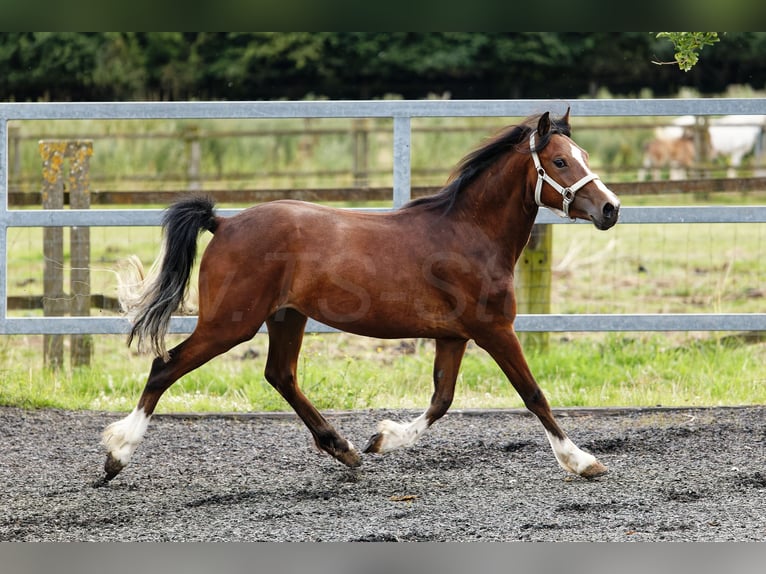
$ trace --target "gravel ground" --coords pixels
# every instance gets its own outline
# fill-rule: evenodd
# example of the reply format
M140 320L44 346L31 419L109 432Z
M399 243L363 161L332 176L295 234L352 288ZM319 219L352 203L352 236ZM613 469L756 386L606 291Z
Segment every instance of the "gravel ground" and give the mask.
M232 416L155 416L131 464L105 488L93 489L91 483L100 476L104 455L99 444L101 430L122 414L0 408L0 541L765 541L766 535L766 407L696 409L557 410L560 423L579 446L597 455L611 469L608 475L591 481L569 476L558 468L539 422L522 411L452 411L427 432L416 446L384 455L364 455L361 469L349 470L313 447L307 430L293 414L263 414ZM381 418L407 420L420 413L378 411L327 414L341 433L361 448Z

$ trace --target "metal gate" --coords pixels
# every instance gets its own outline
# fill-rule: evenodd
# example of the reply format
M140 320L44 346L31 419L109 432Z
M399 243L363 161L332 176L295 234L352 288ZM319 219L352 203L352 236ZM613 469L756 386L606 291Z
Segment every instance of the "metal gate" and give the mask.
M391 118L393 122L393 209L410 200L410 163L411 119L421 117L520 117L547 110L562 114L569 105L573 116L646 116L766 114L766 99L689 99L647 100L625 99L560 101L556 100L471 100L266 102L55 103L0 103L0 181L3 196L0 202L0 263L3 273L0 283L0 334L116 334L129 332L128 320L118 317L8 317L7 293L8 229L12 227L105 227L156 226L160 224L162 209L82 209L29 211L8 209L8 122L12 120L109 119L380 118ZM517 331L562 332L585 331L697 331L766 330L766 313L694 313L690 314L519 314L515 324ZM621 224L734 223L766 223L766 206L717 206L713 207L626 207L621 210ZM169 332L179 333L192 332L196 317L173 317ZM541 210L536 223L570 225L546 210ZM327 326L309 320L308 331L332 331ZM220 210L221 215L231 215L235 210Z

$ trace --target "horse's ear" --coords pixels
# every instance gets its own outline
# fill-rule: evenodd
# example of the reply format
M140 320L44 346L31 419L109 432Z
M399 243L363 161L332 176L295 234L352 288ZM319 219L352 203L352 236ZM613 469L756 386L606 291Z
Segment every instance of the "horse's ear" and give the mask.
M546 112L541 115L539 119L537 128L537 132L541 137L546 135L550 130L551 126L550 117L550 112Z
M570 125L569 118L571 106L568 106L566 112L562 118L561 117L561 122L567 125L568 126Z

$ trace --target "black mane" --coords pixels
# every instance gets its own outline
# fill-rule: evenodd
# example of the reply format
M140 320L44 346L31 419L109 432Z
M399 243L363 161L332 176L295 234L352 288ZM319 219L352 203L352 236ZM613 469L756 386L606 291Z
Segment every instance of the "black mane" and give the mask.
M507 127L462 159L450 175L447 185L436 194L416 199L407 204L402 208L419 207L448 214L453 208L461 191L502 156L511 151L516 151L520 153L529 153L528 145L519 146L526 143L530 133L536 129L540 115L528 117L522 124ZM570 125L565 121L551 119L551 130L536 143L536 149L541 151L548 143L552 134L560 134L570 136Z

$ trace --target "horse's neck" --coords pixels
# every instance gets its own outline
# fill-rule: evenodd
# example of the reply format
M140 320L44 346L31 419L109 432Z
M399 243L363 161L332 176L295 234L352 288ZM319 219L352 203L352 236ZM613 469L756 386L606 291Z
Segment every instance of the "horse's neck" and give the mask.
M515 265L528 241L539 209L534 200L534 192L523 179L511 177L514 170L505 170L504 174L490 175L477 181L467 193L469 201L462 202L461 207L467 211L466 216L483 230L497 245L511 265Z

